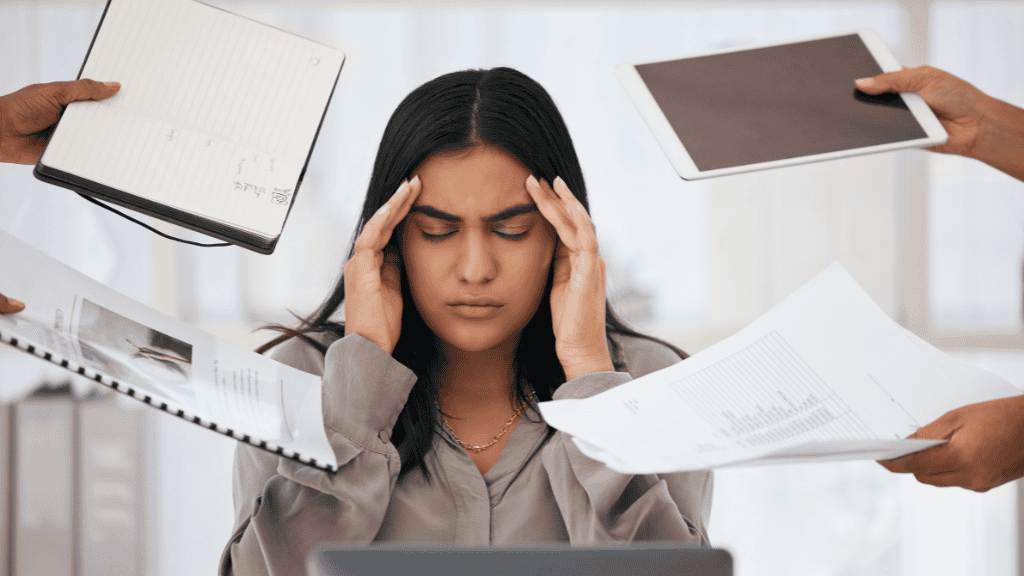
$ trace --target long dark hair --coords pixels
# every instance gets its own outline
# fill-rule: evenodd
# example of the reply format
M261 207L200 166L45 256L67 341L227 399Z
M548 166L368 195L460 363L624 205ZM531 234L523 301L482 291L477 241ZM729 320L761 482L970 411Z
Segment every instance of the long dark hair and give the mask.
M533 175L551 182L559 175L589 213L589 207L583 175L569 132L554 102L541 85L520 72L504 67L487 70L469 70L445 74L418 87L399 104L384 130L349 257L353 255L354 243L368 219L392 196L402 181L409 178L424 161L435 154L460 151L484 144L496 146L516 157ZM392 355L419 376L395 426L391 438L401 457L401 476L418 467L429 481L425 458L438 432L439 420L435 404L436 388L429 375L435 358L434 336L416 309L401 264L403 308L401 334ZM550 400L555 389L565 381L565 374L556 354L550 305L551 273L539 308L523 331L515 356L516 399L526 403L531 389L538 401ZM261 353L290 338L298 337L326 354L326 345L307 335L323 331L342 338L345 325L331 320L345 299L344 280L340 277L326 301L297 327L267 326L283 334L256 350ZM632 336L660 342L685 359L687 354L673 345L637 332L626 326L606 303L606 333ZM608 338L612 359L617 370L625 369L617 342ZM398 227L386 248L400 253Z

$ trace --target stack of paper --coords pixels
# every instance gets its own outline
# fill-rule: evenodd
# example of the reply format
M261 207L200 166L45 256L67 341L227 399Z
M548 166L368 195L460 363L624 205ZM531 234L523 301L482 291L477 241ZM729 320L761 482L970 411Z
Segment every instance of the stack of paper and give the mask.
M684 361L588 399L541 402L541 414L550 425L569 434L584 453L623 473L662 473L729 466L794 462L893 458L936 445L942 441L904 439L949 410L967 404L1020 394L1019 390L995 375L947 356L888 318L837 262L739 333Z

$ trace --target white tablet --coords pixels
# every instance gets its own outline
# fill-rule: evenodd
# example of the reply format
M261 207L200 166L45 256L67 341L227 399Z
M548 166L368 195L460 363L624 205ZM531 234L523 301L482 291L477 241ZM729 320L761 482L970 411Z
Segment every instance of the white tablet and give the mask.
M792 42L722 50L682 58L617 66L618 75L681 178L691 180L912 147L922 147L944 143L948 136L926 103L916 94L906 93L870 96L855 89L854 80L902 68L873 30L861 30L848 34L807 39Z

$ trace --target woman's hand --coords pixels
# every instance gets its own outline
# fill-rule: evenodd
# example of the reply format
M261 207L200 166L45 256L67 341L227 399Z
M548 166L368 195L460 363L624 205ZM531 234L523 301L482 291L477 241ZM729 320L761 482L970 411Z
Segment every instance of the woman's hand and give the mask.
M16 300L0 295L0 314L6 314L20 312L25 308L24 304Z
M384 250L395 228L408 213L410 208L421 190L421 183L418 177L403 183L392 197L367 221L355 243L353 255L344 266L345 308L345 334L358 334L375 343L389 354L393 352L400 335L403 302L402 301L398 252L385 254Z
M527 180L526 187L541 213L554 227L559 239L555 252L551 304L557 355L569 380L587 374L604 371L614 371L606 338L605 299L605 266L599 255L596 233L588 214L560 177L556 178L553 187L531 175Z

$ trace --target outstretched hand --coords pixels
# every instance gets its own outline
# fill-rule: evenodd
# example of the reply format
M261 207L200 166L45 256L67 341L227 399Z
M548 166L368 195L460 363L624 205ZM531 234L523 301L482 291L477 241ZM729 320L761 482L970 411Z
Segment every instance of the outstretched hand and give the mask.
M552 185L531 175L526 181L526 188L541 213L554 227L559 239L556 247L551 294L551 307L557 355L568 380L587 374L604 371L614 371L606 338L605 299L605 266L598 253L597 239L594 227L587 212L559 176Z
M927 66L919 66L857 80L855 85L859 90L872 95L888 92L913 92L918 94L931 108L950 137L945 144L928 148L934 151L971 156L978 142L984 119L984 107L989 97L969 83L949 73Z
M969 83L949 73L927 66L921 66L856 80L856 88L871 95L887 92L916 92L931 108L950 137L945 144L928 148L937 152L953 153L978 159L1020 180L1024 180L1024 110L987 95Z
M16 300L0 295L0 314L16 313L22 311L26 305Z
M0 162L27 164L36 164L52 134L52 128L56 123L63 109L67 104L78 101L96 101L109 98L119 91L121 85L115 82L103 83L86 79L81 80L30 85L9 95L0 96Z
M353 255L344 266L345 310L345 334L358 334L373 342L388 353L393 352L400 335L403 306L400 281L399 254L395 252L384 252L396 226L404 219L422 189L421 181L418 176L409 181L404 181L393 196L366 222L354 245Z
M947 440L946 443L896 459L878 462L893 473L913 473L918 481L937 486L956 486L982 492L1024 476L1024 395L967 405L950 411L916 432L910 438Z

